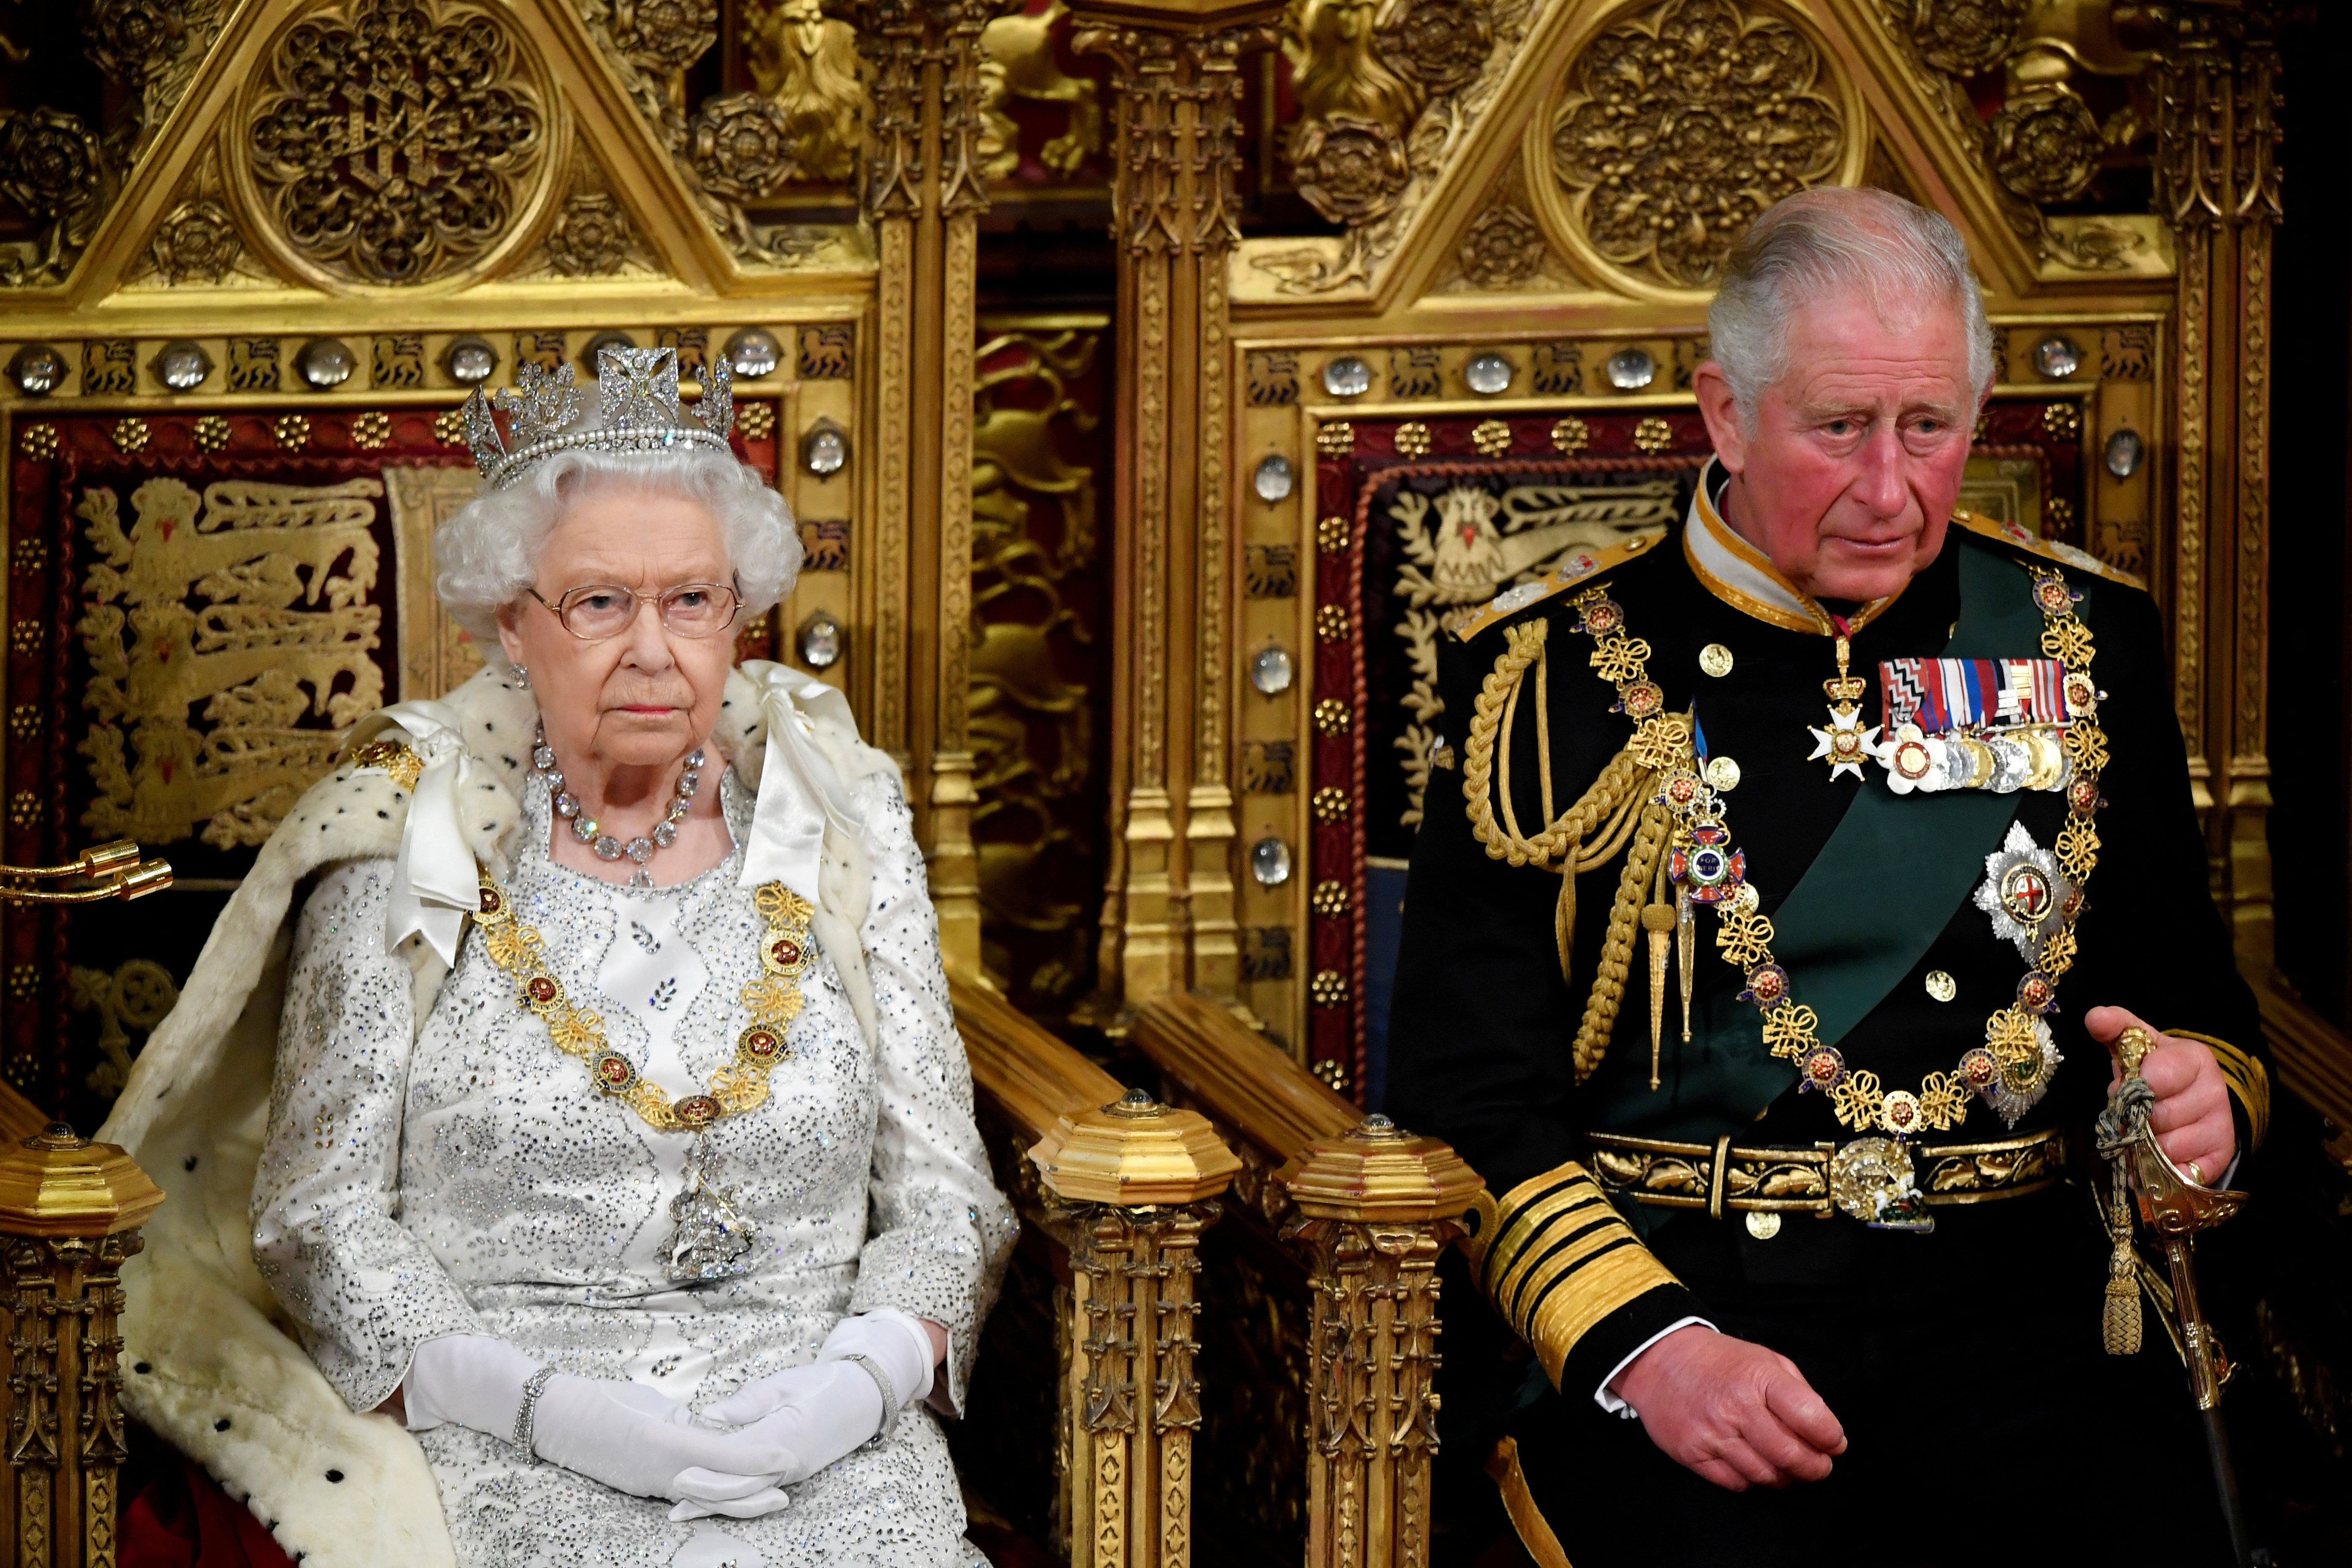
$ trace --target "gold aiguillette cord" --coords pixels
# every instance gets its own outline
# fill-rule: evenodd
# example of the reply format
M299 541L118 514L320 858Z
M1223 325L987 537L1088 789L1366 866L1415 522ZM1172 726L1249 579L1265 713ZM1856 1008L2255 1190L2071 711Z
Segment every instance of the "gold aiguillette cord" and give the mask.
M1670 935L1677 926L1677 909L1665 901L1669 857L1662 854L1659 858L1650 903L1643 909L1641 921L1647 937L1650 987L1652 1043L1649 1089L1659 1089L1662 1041L1665 1010L1665 986ZM1688 1040L1688 960L1686 952L1684 960L1685 1040Z

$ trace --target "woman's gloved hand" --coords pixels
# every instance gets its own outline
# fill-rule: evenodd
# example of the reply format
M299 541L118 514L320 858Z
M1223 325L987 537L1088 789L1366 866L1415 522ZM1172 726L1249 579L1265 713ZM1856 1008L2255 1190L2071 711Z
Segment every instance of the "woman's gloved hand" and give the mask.
M533 1412L533 1446L537 1455L622 1491L675 1500L690 1495L723 1507L735 1517L753 1517L785 1506L779 1479L796 1462L793 1454L773 1441L747 1433L718 1432L694 1426L686 1409L656 1390L631 1384L559 1374L547 1379ZM541 1367L510 1342L487 1334L441 1337L418 1347L404 1384L407 1426L413 1432L452 1422L511 1443L526 1384ZM681 1482L695 1472L691 1492Z
M887 1380L900 1407L930 1393L933 1366L930 1337L919 1321L896 1310L883 1309L842 1320L828 1337L815 1363L763 1378L709 1409L708 1419L736 1428L734 1435L788 1451L793 1460L782 1472L781 1485L791 1486L820 1471L884 1431L897 1409L884 1405L880 1381L856 1358L865 1358ZM679 1502L670 1517L680 1521L719 1512L740 1518L740 1503L758 1495L742 1475L697 1472L677 1477Z

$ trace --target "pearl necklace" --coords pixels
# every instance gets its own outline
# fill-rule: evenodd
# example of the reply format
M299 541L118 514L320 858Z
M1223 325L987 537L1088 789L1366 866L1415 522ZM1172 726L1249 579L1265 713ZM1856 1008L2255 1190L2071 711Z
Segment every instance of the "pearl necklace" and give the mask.
M636 866L627 884L634 889L654 886L647 866L657 851L675 844L680 822L689 815L691 800L698 792L706 753L698 747L687 757L684 768L664 817L648 834L625 842L604 831L598 819L585 815L580 798L566 788L565 776L557 766L555 753L547 742L542 721L535 731L532 753L533 771L547 780L555 814L568 822L577 841L590 846L600 859L614 862L625 857Z

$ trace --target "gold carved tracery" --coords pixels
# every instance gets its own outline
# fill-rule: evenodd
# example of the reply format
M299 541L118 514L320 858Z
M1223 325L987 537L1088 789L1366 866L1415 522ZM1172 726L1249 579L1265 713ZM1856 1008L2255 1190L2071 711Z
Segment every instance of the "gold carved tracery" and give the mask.
M268 238L298 273L323 287L406 286L461 278L515 246L531 228L563 160L551 84L535 55L499 13L467 0L320 0L274 40L238 119L233 165L250 190L249 210L268 216Z
M1856 93L1824 47L1794 14L1760 0L1663 0L1606 26L1586 42L1566 70L1554 109L1530 127L1529 170L1549 167L1554 180L1534 179L1538 202L1565 247L1602 275L1642 293L1699 293L1711 289L1730 247L1758 214L1796 190L1817 184L1856 183L1867 148L1865 117Z

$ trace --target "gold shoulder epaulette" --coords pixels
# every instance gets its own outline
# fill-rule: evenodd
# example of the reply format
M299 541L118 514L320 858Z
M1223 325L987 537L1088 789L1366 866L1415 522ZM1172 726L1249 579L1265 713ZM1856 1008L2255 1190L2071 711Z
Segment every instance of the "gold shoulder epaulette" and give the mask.
M1636 534L1617 544L1598 550L1580 548L1570 552L1548 576L1505 590L1484 607L1453 627L1454 637L1466 643L1495 625L1567 589L1586 582L1641 554L1664 537L1663 531Z
M2072 545L2039 538L2017 524L2001 521L1960 507L1954 511L1950 521L1975 534L2021 549L2043 559L2098 575L2132 587L2145 589L2146 582L2138 575L2112 565Z

